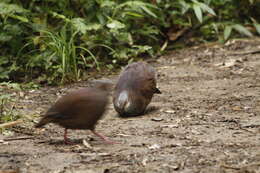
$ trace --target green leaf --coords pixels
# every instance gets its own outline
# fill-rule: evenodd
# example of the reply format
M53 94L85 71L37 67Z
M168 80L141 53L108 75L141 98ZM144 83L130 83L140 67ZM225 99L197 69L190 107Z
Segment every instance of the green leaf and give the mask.
M28 11L28 10L25 9L19 6L14 4L12 4L2 3L1 1L0 6L0 14L3 15L8 15L16 13L24 13Z
M145 6L140 6L141 10L142 8L143 10L144 11L151 16L154 16L152 17L157 18L156 14L155 14Z
M11 88L17 90L21 90L21 88L20 84L16 83L7 82L4 82L0 83L0 85L7 86L9 88ZM8 97L8 94L7 95Z
M9 72L5 71L1 66L0 68L0 73L1 71L0 75L0 79L9 79L9 74L8 76ZM0 99L1 101L1 97L0 95Z
M107 28L114 29L120 29L125 28L125 25L122 23L116 20L113 20L105 26L109 27Z
M30 21L25 17L11 14L9 16L15 19L19 20L23 22L27 23Z
M116 11L121 10L119 9L124 10L122 9L128 7L126 11L136 11L141 12L140 9L149 15L155 17L153 18L157 18L157 15L150 10L151 8L155 9L159 9L159 8L149 3L147 3L140 1L127 1L129 2L125 2L117 6L115 10Z
M96 31L102 28L102 25L101 24L94 23L86 25L87 32L88 31L92 31L90 30Z
M71 22L70 19L65 16L66 15L55 13L57 12L50 12L53 16L54 17L61 19L67 22Z
M182 8L181 9L181 14L185 14L188 10L190 7L191 9L190 5L191 4L189 4L184 1L181 1L179 2Z
M243 26L239 24L236 24L232 26L233 28L234 29L240 33L249 37L252 37L253 36L252 33Z
M256 30L258 33L259 35L260 33L260 24L259 23L255 23L253 24L256 29Z
M124 13L130 16L138 17L142 18L144 16L134 12L126 12Z
M202 10L203 9L205 11L206 11L211 14L215 16L216 16L216 15L214 11L214 10L204 3L200 3L200 1L198 4Z
M224 33L224 40L227 40L229 37L231 33L232 29L232 27L230 26L225 26Z
M86 33L87 29L87 27L85 23L84 24L84 19L80 18L73 18L71 21L73 26L79 31L84 34Z
M193 6L194 11L196 16L200 23L202 23L203 19L202 18L202 12L200 6L196 3L194 3Z
M0 100L4 100L11 99L12 94L4 94L0 96Z
M6 42L12 39L12 36L8 34L5 32L1 32L0 35L0 42ZM0 64L1 64L1 63L0 62Z
M213 23L211 24L214 30L217 34L219 33L218 26L217 27L216 23Z
M152 49L152 47L151 46L143 45L133 45L133 48L138 48L138 51L143 52L145 52Z
M100 6L102 8L107 7L111 8L109 7L115 7L116 5L116 3L110 0L106 0L102 2L101 1Z

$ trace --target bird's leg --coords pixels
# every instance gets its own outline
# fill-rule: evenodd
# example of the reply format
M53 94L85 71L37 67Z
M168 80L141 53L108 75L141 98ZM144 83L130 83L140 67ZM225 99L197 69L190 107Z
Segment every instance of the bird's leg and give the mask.
M67 128L65 128L64 133L64 143L68 145L69 144L74 144L68 140L67 135Z
M105 143L110 144L117 144L117 142L110 140L106 137L98 133L94 130L91 130L92 133L99 137L103 140L104 140Z

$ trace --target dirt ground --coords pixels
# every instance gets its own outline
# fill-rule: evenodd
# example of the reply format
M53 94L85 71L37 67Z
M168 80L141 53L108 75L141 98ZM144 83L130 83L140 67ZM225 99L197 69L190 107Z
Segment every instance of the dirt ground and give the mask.
M69 136L76 145L63 145L63 128L51 124L42 129L34 129L33 125L38 119L39 114L47 109L61 93L65 93L69 89L85 86L84 82L64 87L53 88L49 87L34 90L24 91L24 96L19 103L22 111L27 121L11 129L8 136L1 135L1 139L15 139L0 142L0 170L10 170L23 173L39 173L43 172L58 173L137 173L169 173L173 172L184 173L260 173L260 51L253 51L257 49L260 50L260 39L242 40L231 41L224 45L211 44L194 47L173 52L165 56L150 60L151 64L156 67L158 74L158 86L162 92L161 96L155 94L150 106L154 110L143 116L124 119L118 117L111 103L108 107L108 111L97 126L97 131L120 143L112 145L105 144L97 137L85 130L69 130ZM22 140L18 140L19 137L26 137Z

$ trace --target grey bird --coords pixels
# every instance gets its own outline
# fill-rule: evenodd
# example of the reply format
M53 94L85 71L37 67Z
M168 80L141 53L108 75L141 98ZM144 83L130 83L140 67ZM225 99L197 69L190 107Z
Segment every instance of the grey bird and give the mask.
M119 116L123 117L136 116L144 114L147 106L150 102L152 98L155 93L160 94L161 92L156 86L156 73L154 68L147 63L140 61L142 62L137 62L127 65L120 75L117 83L115 89L113 96L113 102L115 110L118 112Z

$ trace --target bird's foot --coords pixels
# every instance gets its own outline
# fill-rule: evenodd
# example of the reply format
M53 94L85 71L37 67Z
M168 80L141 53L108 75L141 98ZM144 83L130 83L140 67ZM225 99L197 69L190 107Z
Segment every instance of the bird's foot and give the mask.
M67 139L64 140L64 143L67 145L73 145L74 143L67 138Z
M119 142L113 141L102 135L93 130L92 129L92 133L101 138L105 143L110 144L119 144Z

